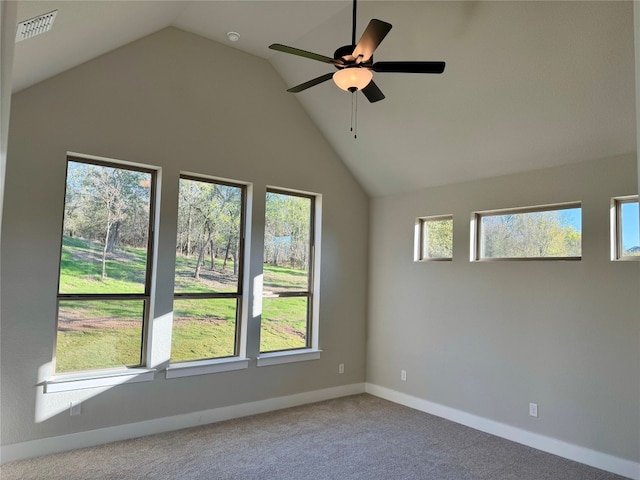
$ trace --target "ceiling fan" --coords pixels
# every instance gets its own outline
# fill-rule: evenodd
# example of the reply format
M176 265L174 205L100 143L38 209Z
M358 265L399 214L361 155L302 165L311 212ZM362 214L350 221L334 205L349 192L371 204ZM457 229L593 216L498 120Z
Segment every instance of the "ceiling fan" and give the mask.
M373 62L373 53L391 29L392 25L386 22L376 19L371 20L357 44L355 43L357 3L353 1L352 43L338 48L334 53L333 58L281 44L271 44L270 49L311 59L334 65L338 71L326 74L293 87L286 91L297 93L324 82L333 78L337 86L344 90L352 92L361 91L370 102L378 102L386 97L372 79L373 72L380 73L386 72L399 73L418 73L439 74L443 72L445 67L445 61L389 61Z

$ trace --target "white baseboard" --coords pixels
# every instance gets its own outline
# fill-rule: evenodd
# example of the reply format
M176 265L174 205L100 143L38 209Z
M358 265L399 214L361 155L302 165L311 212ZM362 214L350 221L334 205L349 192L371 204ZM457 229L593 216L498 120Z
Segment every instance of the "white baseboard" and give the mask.
M343 386L335 387L224 407L111 427L6 445L0 447L0 463L23 459L97 445L196 426L302 405L365 392L365 383L358 383Z
M540 450L635 480L640 480L640 463L635 462L538 434L465 412L373 384L366 383L366 392L372 395L428 413L460 424Z

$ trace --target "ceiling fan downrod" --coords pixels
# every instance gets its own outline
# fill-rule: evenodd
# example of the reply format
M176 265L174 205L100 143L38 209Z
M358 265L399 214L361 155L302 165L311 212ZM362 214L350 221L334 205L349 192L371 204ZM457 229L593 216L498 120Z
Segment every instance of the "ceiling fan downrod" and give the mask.
M357 4L357 0L354 0L353 3L352 27L352 34L351 45L356 45L356 20Z

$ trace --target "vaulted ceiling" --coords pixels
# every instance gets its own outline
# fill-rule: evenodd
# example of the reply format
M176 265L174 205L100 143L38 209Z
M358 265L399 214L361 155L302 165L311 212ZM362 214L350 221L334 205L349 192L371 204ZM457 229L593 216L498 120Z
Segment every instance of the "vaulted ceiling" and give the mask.
M328 81L296 95L304 109L367 191L374 196L635 152L635 115L633 2L445 1L359 1L356 30L358 38L372 17L392 23L393 28L375 53L375 60L445 60L447 70L441 75L379 73L373 78L387 98L372 105L358 93L357 140L350 131L352 96ZM56 1L19 1L18 21L58 9L57 17L51 32L15 44L12 90L16 92L123 45L168 26L178 27L268 60L283 78L283 89L332 71L331 65L267 49L271 43L281 43L332 57L335 49L351 42L352 4L348 1ZM226 37L229 30L240 33L240 41L233 43Z

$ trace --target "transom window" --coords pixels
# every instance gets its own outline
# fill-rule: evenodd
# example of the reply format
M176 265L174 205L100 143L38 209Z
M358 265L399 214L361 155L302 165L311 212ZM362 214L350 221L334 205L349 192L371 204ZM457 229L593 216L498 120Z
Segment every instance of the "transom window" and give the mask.
M577 260L581 259L581 207L579 203L553 205L485 212L479 212L474 215L476 235L474 260L542 259Z
M152 242L153 209L156 178L155 171L116 163L68 158L57 301L57 329L54 370L61 373L144 365L145 335L149 313Z
M260 353L311 348L312 326L313 280L314 250L315 196L270 189L266 193L265 220L262 315L261 320Z
M246 186L184 175L180 177L174 297L174 310L171 351L171 362L181 362L237 356L239 347L242 288L244 226Z
M619 260L640 260L639 206L638 195L630 196L615 198L612 203L612 259Z
M434 216L424 217L416 219L416 231L414 260L419 261L442 260L452 260L453 250L453 219L452 215Z

